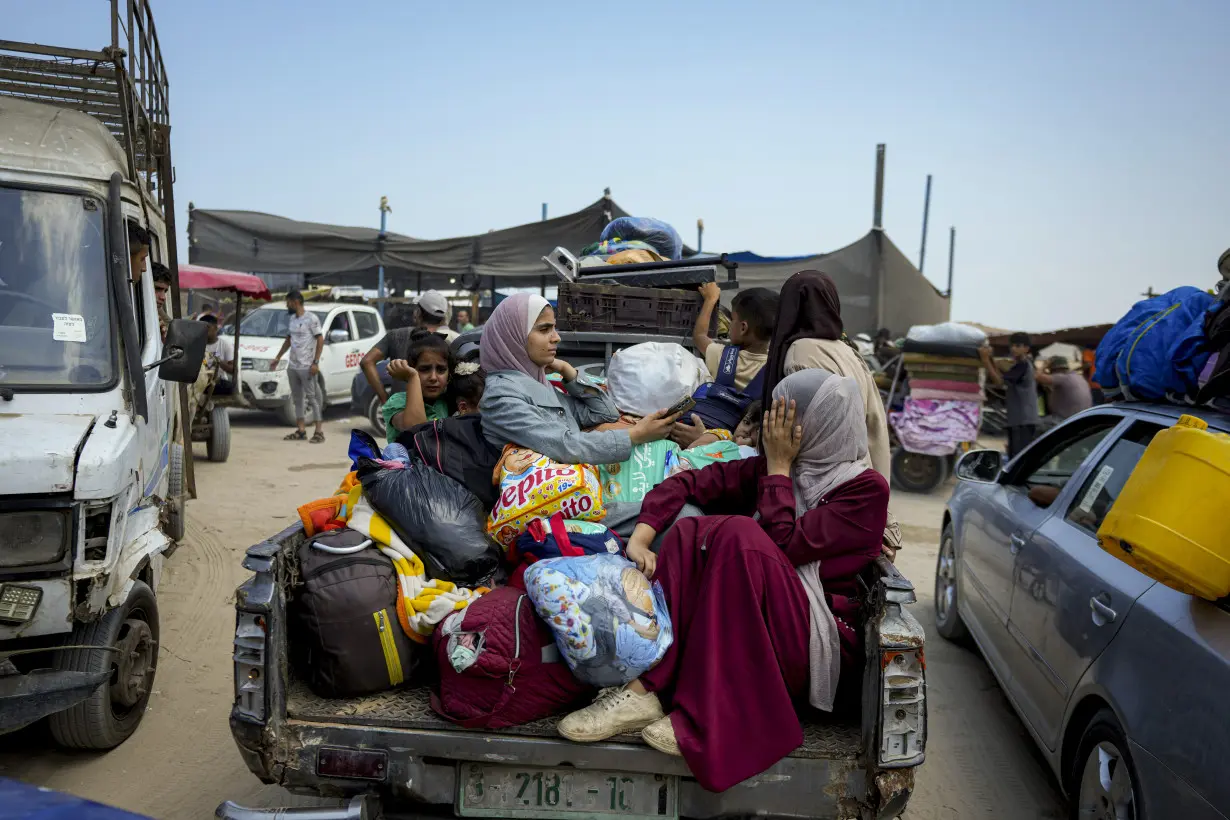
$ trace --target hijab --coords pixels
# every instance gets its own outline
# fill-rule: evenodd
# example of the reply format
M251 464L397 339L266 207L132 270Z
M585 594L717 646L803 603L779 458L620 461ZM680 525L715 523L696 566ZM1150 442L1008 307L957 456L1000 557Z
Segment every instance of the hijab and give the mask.
M526 346L527 339L543 309L550 305L540 294L518 293L503 300L496 306L482 330L479 349L481 367L489 373L500 371L517 371L545 385L549 384L543 367L537 365L530 359Z
M796 423L802 426L802 443L791 472L798 516L818 506L831 491L867 470L868 443L864 407L857 380L812 367L786 376L773 391L773 399L783 398L796 403Z
M839 294L830 275L811 269L797 272L783 284L780 294L779 309L765 367L762 401L767 408L775 387L783 379L787 352L795 341L806 338L836 340L842 339L844 331Z

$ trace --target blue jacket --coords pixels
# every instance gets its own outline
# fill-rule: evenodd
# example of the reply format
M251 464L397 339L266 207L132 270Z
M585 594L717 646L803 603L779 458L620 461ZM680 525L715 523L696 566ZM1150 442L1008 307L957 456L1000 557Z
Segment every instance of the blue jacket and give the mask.
M632 445L627 430L582 433L582 429L619 420L620 414L611 398L591 384L584 375L564 385L566 395L517 371L508 370L488 373L480 405L483 433L489 442L500 449L511 443L540 453L560 463L597 465L622 462L630 458Z

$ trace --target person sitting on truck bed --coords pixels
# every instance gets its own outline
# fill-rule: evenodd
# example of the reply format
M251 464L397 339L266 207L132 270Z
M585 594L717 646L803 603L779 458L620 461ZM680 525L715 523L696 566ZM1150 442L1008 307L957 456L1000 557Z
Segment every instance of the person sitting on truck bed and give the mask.
M488 375L480 406L484 436L494 446L501 449L510 443L526 448L565 464L605 464L622 462L630 458L633 445L665 438L677 416L664 417L661 411L642 418L631 428L583 433L581 429L618 421L621 415L609 396L591 384L576 368L555 356L560 339L555 327L555 313L545 298L537 294L521 293L506 298L497 306L483 328L480 345L480 363ZM547 373L558 373L562 379L563 393L556 390L547 379Z
M675 632L674 642L659 664L628 686L604 690L592 705L561 720L559 732L577 742L598 742L627 731L642 730L645 741L662 752L683 756L700 784L711 791L722 791L770 767L804 741L793 703L805 693L814 707L831 710L840 662L862 667L856 577L879 556L890 490L885 479L866 465L867 441L859 388L853 380L813 368L790 376L778 385L761 430L762 456L679 473L651 490L643 502L641 517L627 545L627 555L648 575L661 581ZM660 554L655 557L648 545L689 501L714 515L681 519L667 532Z
M388 368L389 375L406 387L391 394L381 407L386 426L386 435L389 442L394 442L400 432L422 423L448 418L450 411L446 396L454 363L446 340L440 335L421 329L416 329L405 358L391 361Z

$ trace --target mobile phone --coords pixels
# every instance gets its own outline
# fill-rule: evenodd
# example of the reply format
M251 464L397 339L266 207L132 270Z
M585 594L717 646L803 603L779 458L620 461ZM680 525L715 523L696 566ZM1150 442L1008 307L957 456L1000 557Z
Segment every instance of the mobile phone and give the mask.
M695 399L691 396L686 396L666 411L665 415L666 417L685 412L692 409L696 404Z

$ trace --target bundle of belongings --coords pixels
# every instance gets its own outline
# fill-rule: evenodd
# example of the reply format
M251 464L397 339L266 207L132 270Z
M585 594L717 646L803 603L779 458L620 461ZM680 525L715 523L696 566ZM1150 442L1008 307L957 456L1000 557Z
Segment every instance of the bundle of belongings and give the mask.
M580 250L579 263L583 266L610 264L634 264L682 259L683 243L679 234L671 225L660 220L644 217L620 217L607 224L598 241Z
M1108 399L1163 401L1200 404L1225 402L1230 395L1230 287L1224 278L1213 293L1186 286L1137 302L1103 338L1096 351L1094 380L1102 387Z
M983 399L981 362L979 350L986 342L986 335L977 329L957 322L931 326L915 326L909 331L903 346L903 362L908 375L908 394L900 411L890 413L889 422L902 446L907 452L941 456L953 453L960 444L976 440L980 425Z

